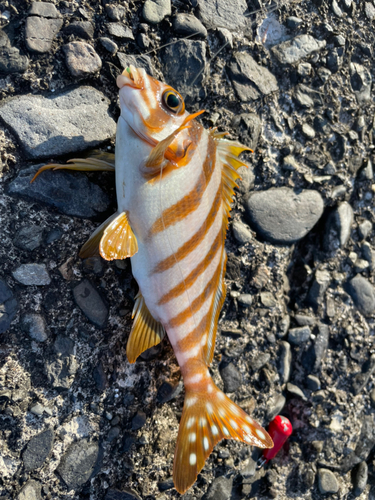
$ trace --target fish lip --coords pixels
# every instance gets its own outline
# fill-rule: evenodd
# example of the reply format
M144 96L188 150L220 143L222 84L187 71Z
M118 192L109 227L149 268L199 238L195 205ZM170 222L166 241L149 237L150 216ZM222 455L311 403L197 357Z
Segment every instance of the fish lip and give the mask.
M134 66L130 65L129 67L125 68L125 70L117 77L116 82L117 85L120 90L125 86L126 86L137 89L142 89L143 87L139 82L139 76L137 70Z

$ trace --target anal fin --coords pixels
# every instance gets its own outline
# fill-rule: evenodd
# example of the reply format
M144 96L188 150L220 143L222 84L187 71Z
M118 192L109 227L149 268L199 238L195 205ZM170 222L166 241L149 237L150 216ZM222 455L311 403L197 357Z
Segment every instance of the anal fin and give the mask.
M129 223L126 212L122 212L106 227L100 241L99 247L100 255L106 260L124 259L133 256L138 250L138 243Z
M153 318L146 305L142 294L139 292L136 297L135 305L134 307L132 316L134 320L131 332L127 344L127 356L130 363L134 363L139 355L149 348L154 346L161 342L165 335L164 327L157 321Z

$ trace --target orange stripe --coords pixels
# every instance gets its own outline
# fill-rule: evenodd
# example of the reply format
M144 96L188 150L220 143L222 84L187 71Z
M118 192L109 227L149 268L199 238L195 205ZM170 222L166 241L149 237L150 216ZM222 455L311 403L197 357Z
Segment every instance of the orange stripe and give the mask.
M183 311L169 321L168 324L169 328L175 328L181 325L186 322L189 317L199 311L207 299L215 290L215 285L217 288L217 282L220 277L221 273L221 261L220 261L212 277L202 292L199 296L195 298L191 305L190 305Z
M166 303L182 294L184 291L192 286L198 277L200 275L205 271L216 255L219 248L224 245L222 229L221 227L211 247L206 256L191 272L184 281L180 283L168 292L159 300L158 305L161 305Z
M173 267L178 262L182 260L198 246L205 236L215 220L215 216L218 211L219 210L222 198L222 186L220 184L216 194L210 211L206 219L196 233L173 254L156 265L152 272L154 274L163 272Z
M210 134L208 137L207 151L205 160L202 166L202 171L196 184L190 192L175 204L163 211L163 214L153 225L150 231L150 236L154 235L183 219L192 212L197 209L202 199L203 195L210 180L215 167L216 153L216 145ZM199 136L196 142L200 139L204 127L192 127L198 131L200 131L195 135Z

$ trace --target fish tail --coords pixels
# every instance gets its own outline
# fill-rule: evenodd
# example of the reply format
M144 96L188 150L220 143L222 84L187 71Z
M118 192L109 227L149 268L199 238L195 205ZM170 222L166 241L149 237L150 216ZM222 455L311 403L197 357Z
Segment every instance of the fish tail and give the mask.
M183 411L181 419L175 452L173 477L175 487L179 493L183 494L196 480L208 457L217 443L223 439L233 439L262 448L273 448L273 442L269 435L262 427L237 405L233 402L209 379L206 391L195 391L187 388Z

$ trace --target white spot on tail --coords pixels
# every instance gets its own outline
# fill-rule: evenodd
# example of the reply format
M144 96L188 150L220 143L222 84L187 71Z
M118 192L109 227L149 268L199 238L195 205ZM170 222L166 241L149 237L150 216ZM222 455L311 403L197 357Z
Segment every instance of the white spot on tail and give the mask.
M231 427L235 430L239 427L238 426L237 422L232 419L230 419L230 423Z
M265 434L264 433L264 432L259 429L256 429L256 433L260 439L265 440L266 438Z
M207 402L206 404L206 408L208 413L211 414L214 412L214 409L211 403Z
M190 416L186 424L186 428L189 429L192 427L195 422L195 418L194 416Z
M197 397L190 397L185 400L185 404L186 408L188 408L194 405L197 401L198 400Z
M206 427L207 423L207 421L204 417L200 417L199 421L199 425L203 428Z
M193 432L189 434L189 442L194 443L196 440L196 433Z
M207 385L207 391L208 393L212 393L214 390L214 388L211 382L211 380Z
M246 419L249 424L253 425L254 424L254 420L249 416L246 416Z
M204 437L203 440L203 445L206 452L209 448L209 442L207 437Z
M246 434L251 435L251 430L247 425L243 425L242 428L245 433L246 431Z
M199 383L203 378L205 376L201 373L198 373L184 380L186 386L186 384L188 384L190 385Z
M226 398L225 394L221 391L218 391L217 394L217 398L221 400L227 399Z
M211 430L213 435L217 435L219 432L218 428L214 423L211 427Z
M189 458L189 462L191 466L194 466L196 463L196 458L197 458L195 453L191 453Z
M224 425L222 428L225 435L229 436L230 434L228 430Z
M240 416L241 415L241 411L237 405L232 404L230 408L232 413L237 416Z

